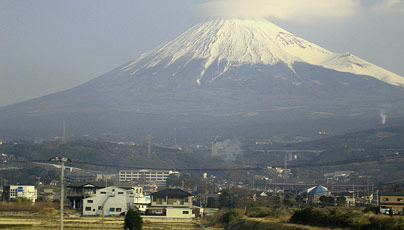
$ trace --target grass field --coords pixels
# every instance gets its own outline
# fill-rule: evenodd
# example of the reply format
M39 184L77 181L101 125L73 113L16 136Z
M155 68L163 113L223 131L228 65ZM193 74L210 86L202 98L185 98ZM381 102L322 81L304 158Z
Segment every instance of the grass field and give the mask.
M34 205L30 204L0 203L0 229L21 230L25 229L38 230L42 230L59 229L59 212L54 203L39 203ZM331 228L314 227L301 225L292 224L288 223L291 216L292 212L286 212L277 217L270 217L256 218L243 216L230 230L248 230L252 229L257 230L326 230ZM65 209L64 224L64 229L70 230L75 229L90 229L94 230L109 229L123 229L124 217L100 217L80 216L73 210ZM210 224L209 220L195 220L187 222L168 222L144 221L143 229L148 230L187 230L194 229L221 230L225 228L217 227L210 227L213 225L220 226L217 221L217 216L210 221L215 222Z
M43 230L58 229L59 227L59 217L58 213L46 214L47 215L42 214L25 212L0 212L0 229L20 230L21 229ZM123 229L124 217L105 217L103 222L101 217L66 216L64 219L64 229L95 229L93 230L103 229L103 224L105 229ZM222 228L213 228L207 227L197 220L190 222L153 222L145 221L143 229L148 230L176 230L197 229L218 230Z
M34 230L42 230L59 229L59 216L56 210L54 212L45 214L41 213L21 212L0 212L0 229L21 230L25 230L29 229ZM64 218L64 229L79 229L90 229L95 230L108 229L123 229L124 217L105 217L103 222L101 217L84 217L72 215L66 215ZM285 223L277 219L255 218L249 218L238 225L231 229L247 230L251 229L280 230L325 230L331 228L324 228L304 226ZM196 220L191 222L153 222L145 221L143 228L145 230L187 230L194 229L217 230L223 230L223 228L208 227L207 225L199 220Z

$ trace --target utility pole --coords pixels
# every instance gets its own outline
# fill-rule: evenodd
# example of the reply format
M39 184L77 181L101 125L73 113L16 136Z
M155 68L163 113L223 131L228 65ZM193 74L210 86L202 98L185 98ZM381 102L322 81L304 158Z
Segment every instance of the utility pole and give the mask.
M353 202L353 206L355 206L355 202L356 204L355 199L355 187L353 183L353 192L352 196Z
M104 214L105 216L104 209L104 204L102 207L102 211L101 209L102 213L102 230L105 230L104 219Z
M67 162L71 162L71 160L69 158L65 157L55 157L48 160L51 161L56 161L60 162L61 166L61 181L60 179L61 189L60 206L60 230L63 230L63 217L64 199L64 163Z

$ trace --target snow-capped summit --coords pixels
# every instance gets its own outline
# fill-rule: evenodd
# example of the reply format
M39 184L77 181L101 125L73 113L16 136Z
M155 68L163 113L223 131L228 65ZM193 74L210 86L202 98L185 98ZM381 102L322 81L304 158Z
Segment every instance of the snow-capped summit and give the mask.
M219 71L213 76L207 76L212 79L204 79L211 82L227 71L233 66L256 64L273 65L284 62L292 71L294 62L302 62L344 72L370 76L393 85L404 86L404 78L398 75L359 58L349 53L340 54L332 52L296 36L268 21L259 20L223 19L205 22L192 27L177 37L158 48L144 54L123 68L126 71L131 71L133 75L140 70L148 69L163 63L166 68L180 60L185 60L177 70L180 71L188 65L193 60L203 60L203 66L193 78L199 85L207 70L213 65L218 65Z

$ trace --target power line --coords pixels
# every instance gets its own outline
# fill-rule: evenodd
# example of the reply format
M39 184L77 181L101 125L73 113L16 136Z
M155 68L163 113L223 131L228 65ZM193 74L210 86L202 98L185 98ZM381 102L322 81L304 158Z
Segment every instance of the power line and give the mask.
M266 170L270 167L275 168L281 168L284 166L268 166L266 167L254 166L227 168L177 168L173 167L169 168L155 167L142 167L136 166L118 165L104 164L88 162L80 161L72 161L72 163L88 165L108 167L115 168L142 169L159 170L169 170L174 168L180 171L247 171L262 170ZM349 164L360 163L366 163L384 160L388 160L404 158L404 155L387 155L389 156L370 157L345 160L338 161L324 162L319 162L303 164L295 165L289 165L289 168L297 168L318 167L333 166Z
M81 161L75 161L73 160L69 163L84 165L88 165L104 167L115 168L137 169L160 170L170 170L174 169L180 171L245 171L266 170L270 168L283 168L283 165L271 166L264 167L262 166L247 166L243 167L223 168L180 168L172 167L168 168L160 167L147 167L133 166L113 164L104 164L91 162ZM357 164L381 161L399 159L404 158L404 155L396 154L397 155L392 155L373 157L359 158L339 161L319 162L303 164L289 165L288 168L297 168L320 167L334 166L352 164L359 163ZM41 163L48 162L48 160L35 160L31 161L28 160L24 161L11 161L8 163Z

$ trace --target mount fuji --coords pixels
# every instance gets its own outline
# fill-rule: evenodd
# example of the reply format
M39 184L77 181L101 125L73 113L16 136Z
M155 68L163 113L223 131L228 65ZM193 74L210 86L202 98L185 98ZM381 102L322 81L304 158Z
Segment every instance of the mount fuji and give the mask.
M195 25L174 39L105 74L77 87L24 102L0 108L0 133L14 132L34 134L42 130L58 130L62 120L68 120L70 124L76 124L74 132L83 133L93 130L105 132L137 129L142 126L173 123L177 125L186 122L190 124L207 121L218 124L231 120L238 124L249 123L272 123L293 124L310 120L315 123L319 120L379 120L381 111L393 118L400 118L404 116L404 77L398 75L364 60L350 53L334 53L299 37L265 20L214 20Z

